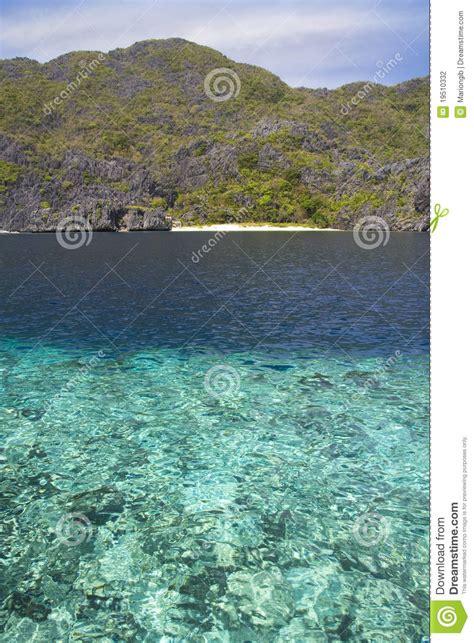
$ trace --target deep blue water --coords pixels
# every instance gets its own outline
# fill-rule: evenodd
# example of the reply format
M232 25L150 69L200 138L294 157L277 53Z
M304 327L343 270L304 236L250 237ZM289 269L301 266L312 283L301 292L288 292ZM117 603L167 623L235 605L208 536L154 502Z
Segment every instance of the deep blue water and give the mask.
M358 248L350 233L278 232L228 233L198 262L195 258L214 233L94 234L90 245L73 251L60 247L54 235L0 235L1 387L4 590L2 620L5 640L202 641L418 641L428 632L429 235L392 232L388 245L371 251Z
M3 277L0 285L4 311L3 336L25 340L25 344L38 341L77 348L109 347L112 341L120 352L141 347L189 347L230 352L250 349L257 344L263 350L289 351L307 349L313 352L338 352L338 346L358 354L381 356L403 345L405 353L426 353L428 349L428 238L426 234L392 233L389 246L370 251L357 248L350 233L230 233L196 264L194 253L213 236L210 232L168 234L96 234L90 246L73 251L60 248L53 235L0 236ZM41 272L30 275L39 265Z

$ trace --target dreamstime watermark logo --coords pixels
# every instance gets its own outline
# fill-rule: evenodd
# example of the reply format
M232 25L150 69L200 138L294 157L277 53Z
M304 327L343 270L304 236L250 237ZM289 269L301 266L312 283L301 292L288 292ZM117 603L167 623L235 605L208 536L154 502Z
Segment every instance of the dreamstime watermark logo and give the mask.
M213 236L196 251L192 251L191 260L194 264L196 264L217 245L219 241L227 235L228 231L224 230L218 230ZM241 208L236 215L232 215L231 219L229 222L230 224L235 223L240 223L242 219L248 215L248 211L247 208Z
M430 606L430 629L432 634L461 634L467 619L467 614L461 601L446 601L431 601Z
M379 60L376 64L378 70L374 75L372 80L364 84L363 87L354 94L349 102L341 106L340 113L344 116L348 115L352 110L355 107L366 98L369 96L375 86L389 74L403 59L402 55L398 52L388 62L384 63L384 61Z
M205 243L197 251L193 251L191 258L192 262L196 264L202 259L204 254L208 254L218 243L225 235L226 237L227 232L223 230L219 230Z
M445 633L461 633L467 620L467 615L461 600L432 600L430 604L430 629L432 634Z
M370 547L378 545L384 542L387 538L390 530L388 520L379 514L375 513L367 513L358 517L354 524L352 531L355 539L359 544L365 547Z
M70 250L75 250L90 244L92 239L92 229L88 220L80 216L69 216L60 220L56 228L56 238L59 244L64 248Z
M353 232L353 237L356 245L365 250L372 250L382 246L386 246L390 238L390 229L387 222L382 217L376 216L366 216L359 220L354 227Z
M63 102L69 99L72 94L80 87L81 83L91 75L103 61L105 57L104 53L99 53L98 57L89 62L83 61L79 62L81 68L74 80L70 81L66 87L52 100L48 103L45 103L43 107L43 113L47 116L51 115L56 108Z
M56 534L61 544L68 546L76 546L89 541L93 532L93 528L91 522L84 514L78 513L72 513L62 516L56 526Z
M214 541L205 541L201 542L198 542L193 545L189 554L189 557L195 560L199 560L201 557L207 553L209 553L216 544Z
M103 350L99 350L95 355L85 361L81 361L81 367L78 374L69 380L67 382L56 395L49 399L45 406L45 413L54 408L54 407L59 401L79 384L86 380L89 374L99 363L106 355Z
M377 358L376 360L378 365L377 368L372 371L367 379L363 381L362 390L359 390L352 395L349 399L345 399L346 408L350 408L352 403L358 402L368 390L377 386L378 386L380 377L389 371L394 368L403 355L400 350L396 350L393 355L387 358Z
M205 92L208 97L215 102L224 102L232 98L236 98L240 94L241 86L240 78L234 70L227 68L218 68L211 71L206 77L204 83Z
M236 369L227 365L217 365L208 370L205 376L204 383L204 387L207 393L212 396L217 398L224 397L231 397L240 391L240 375Z
M452 627L456 624L457 620L457 614L455 609L451 606L444 606L439 609L436 615L437 620L439 624L443 627L447 627L448 628Z

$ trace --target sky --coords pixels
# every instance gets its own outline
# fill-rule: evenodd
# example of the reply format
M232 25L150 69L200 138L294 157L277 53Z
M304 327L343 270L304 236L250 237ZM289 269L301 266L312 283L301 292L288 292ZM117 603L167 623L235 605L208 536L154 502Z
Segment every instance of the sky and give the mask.
M389 84L429 74L429 0L4 0L0 0L0 58L24 56L43 62L73 50L93 50L106 51L151 38L181 37L214 48L236 61L262 66L276 74L291 86L322 87L334 88L355 81L373 79L378 70L392 58L398 62L382 82Z

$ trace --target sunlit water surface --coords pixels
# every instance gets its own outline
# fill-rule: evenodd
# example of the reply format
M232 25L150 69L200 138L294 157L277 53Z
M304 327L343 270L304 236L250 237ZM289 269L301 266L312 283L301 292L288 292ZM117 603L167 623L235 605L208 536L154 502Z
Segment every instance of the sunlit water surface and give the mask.
M95 234L90 245L74 251L60 248L53 235L0 237L2 318L0 414L2 430L2 641L420 641L428 632L428 277L428 235L393 233L388 246L370 251L357 248L350 233L229 233L196 263L192 254L210 239L210 233Z

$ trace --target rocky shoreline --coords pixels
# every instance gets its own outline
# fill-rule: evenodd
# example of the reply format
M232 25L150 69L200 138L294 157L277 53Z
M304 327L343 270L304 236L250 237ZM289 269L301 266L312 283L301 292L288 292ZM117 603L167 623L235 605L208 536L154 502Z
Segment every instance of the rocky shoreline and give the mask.
M189 183L192 179L185 155L176 165L175 177L183 177L173 182L170 177L160 183L145 166L129 162L123 159L103 160L94 159L81 152L68 151L56 169L45 163L40 172L29 167L9 189L8 195L0 206L0 227L5 230L39 232L54 231L61 220L70 217L86 219L93 230L104 231L161 229L165 217L170 216L179 220L185 225L204 225L210 221L204 200L199 207L176 216L174 206L177 193L184 188L182 181ZM383 200L376 206L370 201L355 209L348 205L337 211L330 227L341 229L352 229L356 222L365 216L377 216L383 218L392 230L428 230L430 196L429 173L429 159L425 157L396 162L368 170L362 176L354 163L341 162L334 177L310 167L301 172L301 182L316 194L321 185L333 182L337 191L354 194L369 185L376 196L382 194L395 182L404 183L400 195L406 195L407 204L403 209L396 206L399 195ZM248 199L238 212L222 213L221 221L235 221L236 217L265 224L265 211L259 217L255 204ZM21 152L11 139L0 135L0 152L7 162L22 163ZM136 203L150 202L158 193L165 207L137 206ZM120 179L129 188L125 193L112 185ZM95 178L94 184L84 185L82 177L88 173ZM44 173L52 177L45 188L41 177ZM304 223L286 218L281 223ZM60 179L54 176L55 169L60 172Z
M335 90L292 89L266 70L236 63L208 48L174 39L163 41L147 41L103 55L95 71L56 108L42 109L85 61L95 61L98 52L73 52L43 65L26 58L0 61L0 78L5 90L5 107L0 135L0 228L9 231L53 232L64 218L77 217L87 221L91 229L108 231L161 229L163 218L170 217L186 226L236 222L281 223L350 230L364 216L379 216L394 230L428 230L429 204L428 78L416 79L392 87L374 86L364 102L348 115L341 115L341 108L361 85L357 82ZM240 77L241 93L227 102L215 102L204 92L204 80L210 69L229 67Z

